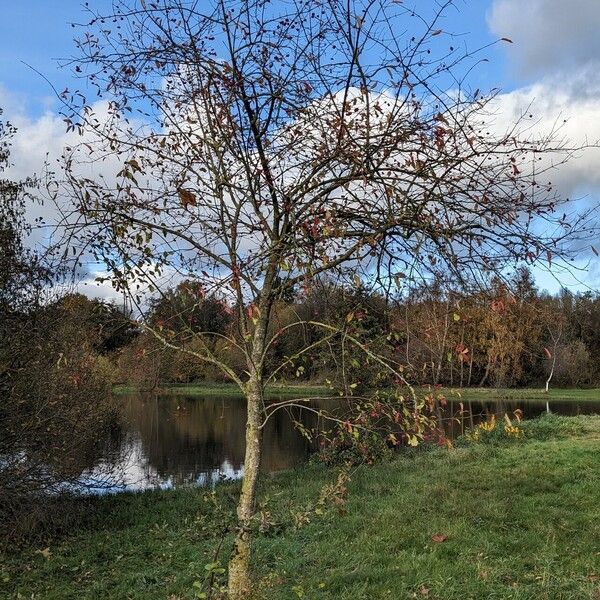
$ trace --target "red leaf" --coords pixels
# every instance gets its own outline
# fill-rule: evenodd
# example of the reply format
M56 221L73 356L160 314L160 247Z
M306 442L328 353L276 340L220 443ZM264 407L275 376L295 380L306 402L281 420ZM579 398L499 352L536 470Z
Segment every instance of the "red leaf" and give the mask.
M178 192L180 201L183 208L186 209L189 205L193 206L197 206L197 201L195 195L191 191L184 189L179 189Z

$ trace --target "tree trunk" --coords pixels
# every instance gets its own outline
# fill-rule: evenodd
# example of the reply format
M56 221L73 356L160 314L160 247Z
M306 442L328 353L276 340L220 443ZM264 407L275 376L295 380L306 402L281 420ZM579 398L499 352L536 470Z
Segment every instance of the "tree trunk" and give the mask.
M246 385L247 410L246 439L243 482L237 509L238 523L233 552L229 562L228 583L228 596L230 600L246 600L253 589L250 575L252 524L255 511L262 453L262 426L264 414L264 385L263 372L265 343L272 305L271 293L277 262L273 260L265 276L265 281L258 303L258 318L254 322L255 328L252 338L252 348L248 363L249 380Z
M467 387L470 387L472 382L472 374L474 358L474 349L471 350L470 356L469 369L468 376Z
M242 600L249 597L252 588L250 574L251 538L252 519L255 511L258 481L261 459L262 430L261 425L263 394L262 387L258 379L253 379L248 383L247 405L246 444L244 464L244 476L237 510L238 518L238 526L233 553L229 562L228 591L230 600Z
M490 358L488 358L488 362L487 363L485 372L483 377L479 384L479 387L483 387L487 380L491 370L492 364L492 362Z
M556 359L556 348L554 348L553 360L552 363L550 372L545 384L545 392L548 393L549 391L549 386L551 381L553 377L555 367Z

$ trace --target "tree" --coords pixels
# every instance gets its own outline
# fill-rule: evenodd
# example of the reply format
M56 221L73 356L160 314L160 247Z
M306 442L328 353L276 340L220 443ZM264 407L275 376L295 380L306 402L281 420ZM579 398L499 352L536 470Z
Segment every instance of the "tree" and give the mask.
M112 14L94 14L78 44L80 55L74 68L104 101L100 115L80 92L63 92L67 125L86 138L66 153L65 162L72 212L65 215L68 243L89 251L108 268L110 280L143 310L142 289L160 289L173 277L201 280L207 294L226 294L236 311L236 331L224 338L244 355L245 371L241 377L229 363L216 356L202 334L195 350L179 347L173 335L146 322L144 327L165 346L180 349L220 368L247 397L245 473L238 507L239 525L229 569L230 598L244 598L249 588L250 543L259 472L265 387L278 370L266 371L266 356L282 332L272 327L273 305L295 286L307 288L322 273L350 282L361 277L388 290L404 271L435 272L441 264L462 280L477 278L480 271L500 270L511 260L558 259L568 235L584 237L589 231L576 216L563 217L564 202L547 182L548 172L572 153L552 132L535 139L528 120L505 126L493 115L496 97L467 87L467 76L481 54L464 50L438 23L452 0L420 15L401 3L378 0L292 0L288 2L215 0L205 3L183 0L116 0ZM377 357L351 332L352 316L344 329L312 322L324 331L323 340L340 335L401 382L402 376L394 362ZM104 177L91 177L82 164L109 159ZM111 173L110 160L119 164ZM306 346L295 357L313 349Z
M28 526L35 529L53 519L55 511L48 511L47 502L70 483L77 483L83 471L93 466L100 447L99 440L115 422L118 414L110 395L110 365L106 359L96 354L111 336L101 335L102 327L82 319L82 307L99 305L74 294L57 300L51 286L56 273L44 256L26 248L26 237L29 229L26 219L26 203L33 198L36 181L30 178L22 183L0 178L0 525L0 542L14 543L15 537L31 533L23 529ZM8 166L10 138L16 131L8 124L0 122L0 173Z
M226 333L231 321L232 310L225 302L213 297L207 297L201 284L196 281L184 281L174 289L165 291L162 295L150 301L149 320L154 327L164 327L171 331L186 335L194 335L203 334L207 336L211 335L216 338Z

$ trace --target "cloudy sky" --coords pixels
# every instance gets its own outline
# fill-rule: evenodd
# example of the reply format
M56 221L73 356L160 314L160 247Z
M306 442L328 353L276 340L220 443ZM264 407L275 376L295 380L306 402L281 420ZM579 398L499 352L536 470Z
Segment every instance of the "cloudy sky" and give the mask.
M449 11L443 25L445 30L464 35L462 39L473 49L503 37L509 38L514 42L498 44L485 51L489 61L475 73L480 89L501 88L501 108L509 116L516 115L533 101L533 109L542 126L567 118L565 133L574 143L596 142L600 137L600 0L456 0L456 10ZM68 69L60 69L57 59L67 59L75 53L71 23L83 23L88 19L80 0L0 0L2 15L0 22L0 105L4 110L3 118L8 119L20 129L13 145L14 176L19 176L38 171L47 153L55 158L67 140L64 124L58 114L58 104L48 80L59 90L84 85L73 80ZM600 150L586 150L557 174L555 180L563 194L591 203L600 201ZM600 266L589 251L589 271L576 277L561 275L561 284L582 289L600 287ZM541 287L555 291L559 284L547 273L537 269L536 277ZM110 0L90 0L94 7L110 6ZM98 294L109 294L108 290L98 290ZM588 260L582 253L582 264ZM435 0L419 0L417 4Z

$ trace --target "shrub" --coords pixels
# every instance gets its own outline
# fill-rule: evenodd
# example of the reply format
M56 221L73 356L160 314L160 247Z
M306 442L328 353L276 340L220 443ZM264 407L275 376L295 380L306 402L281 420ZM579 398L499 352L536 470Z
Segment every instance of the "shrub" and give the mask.
M560 416L549 413L533 419L521 421L518 413L511 419L506 413L503 419L499 420L493 415L487 420L479 424L455 441L457 445L463 445L471 443L479 443L492 445L506 443L512 441L525 439L543 441L579 436L585 434L585 421L579 417L570 417Z
M94 466L110 433L119 425L119 411L117 400L111 395L112 366L106 358L95 355L85 343L74 343L79 339L76 322L56 321L50 313L42 312L21 320L21 327L13 327L10 332L11 354L14 367L7 376L7 382L0 406L0 536L6 542L13 542L31 533L56 516L55 511L47 511L48 501L70 484L77 483L84 472Z
M374 464L392 456L394 450L403 447L415 447L425 441L437 427L432 415L432 406L424 399L407 399L399 391L390 393L377 393L372 397L357 401L351 401L347 412L344 417L336 421L331 431L319 433L319 449L317 460L329 464Z

